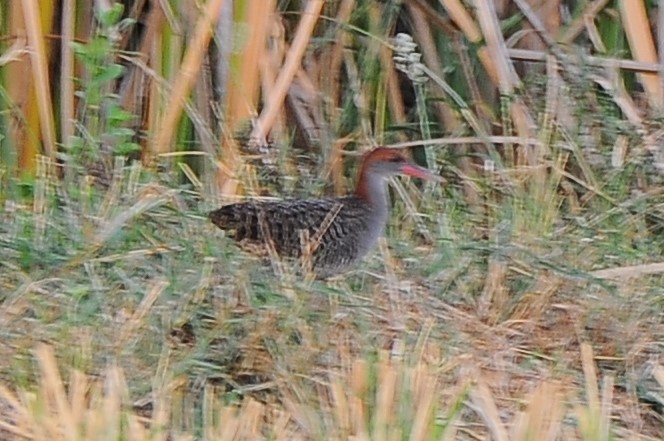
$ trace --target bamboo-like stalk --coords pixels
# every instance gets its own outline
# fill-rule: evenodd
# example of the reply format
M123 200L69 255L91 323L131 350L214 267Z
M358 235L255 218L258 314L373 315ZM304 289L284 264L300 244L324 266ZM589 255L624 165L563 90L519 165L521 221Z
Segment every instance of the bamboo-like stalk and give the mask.
M483 37L480 29L466 9L462 4L460 0L439 0L441 4L455 23L462 31L471 43L480 43ZM497 67L488 48L486 46L478 48L477 55L484 68L494 84L498 86L500 82L500 77L497 70Z
M231 133L235 132L239 125L256 114L258 106L259 88L259 65L266 53L266 39L276 4L276 0L248 0L245 15L246 21L236 22L235 26L239 29L246 30L247 38L246 47L242 48L240 53L234 60L229 83L226 110L226 120Z
M54 119L51 104L51 95L50 80L48 74L48 66L46 50L44 42L44 34L42 28L42 17L40 11L45 12L39 6L37 0L22 0L25 23L29 43L32 49L30 52L33 75L37 100L37 106L39 114L43 147L47 155L53 159L56 152L56 140ZM45 10L46 13L52 12L53 8ZM49 21L53 15L50 13Z
M34 172L36 167L36 158L39 151L39 142L33 134L38 132L38 118L33 118L29 108L35 107L30 105L34 100L32 86L30 79L30 63L28 53L30 49L26 44L24 20L21 5L17 2L10 2L8 13L8 31L26 46L25 51L15 58L14 62L8 64L5 68L6 76L4 80L8 95L13 102L15 111L11 116L7 129L8 140L13 146L17 153L17 171L24 172Z
M171 144L188 94L200 70L215 24L219 17L224 0L209 0L197 23L193 36L181 66L180 75L176 80L168 100L169 104L167 110L156 131L156 135L151 144L150 151L155 152Z
M324 0L311 0L307 3L294 38L294 39L283 66L276 81L274 89L270 94L264 108L259 117L255 127L251 134L251 138L260 142L264 141L267 134L271 128L281 108L288 89L300 66L300 63L312 34L322 8L324 4Z
M657 27L657 35L659 55L659 77L660 91L662 91L660 106L664 107L664 8L661 4L658 8Z
M74 135L74 56L72 48L75 32L76 0L64 0L62 7L62 30L60 80L60 116L61 138L63 143L67 143L70 138Z
M652 63L657 63L657 54L643 0L622 0L618 2L620 7L621 16L628 42L633 55L636 61ZM651 106L655 108L661 108L664 94L661 86L660 79L656 73L640 73L637 77L646 91L646 95Z
M488 48L497 67L499 91L506 96L514 96L514 91L519 87L521 83L514 67L509 61L506 45L501 33L500 27L493 2L486 0L477 0L476 4L478 20ZM516 97L510 105L511 115L518 134L523 137L529 137L533 135L535 125L533 119L524 103ZM532 150L525 147L525 159L529 165L539 164L543 153L540 149Z

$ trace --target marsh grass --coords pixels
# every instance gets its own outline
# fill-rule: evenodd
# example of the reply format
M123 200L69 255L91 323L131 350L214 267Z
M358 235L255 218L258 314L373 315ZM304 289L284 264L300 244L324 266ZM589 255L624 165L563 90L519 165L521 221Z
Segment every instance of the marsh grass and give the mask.
M527 187L508 197L497 195L487 216L479 217L443 189L436 188L424 202L420 188L407 184L402 188L413 200L410 209L397 192L386 241L351 275L328 282L278 278L265 260L243 253L203 218L208 206L193 192L156 177L139 165L117 162L111 186L106 191L87 185L68 190L49 177L47 161L37 178L34 207L7 206L3 212L2 330L3 428L18 438L95 439L103 426L109 439L190 439L190 435L215 439L388 439L466 439L488 434L496 439L606 439L605 435L659 437L657 416L639 401L644 386L662 388L649 374L660 368L658 358L663 331L658 315L661 275L612 281L593 278L593 270L617 262L639 262L658 249L652 244L633 250L633 240L646 232L638 229L639 215L623 210L587 219L564 220L562 203L539 207L533 195L549 194L558 181L544 180L545 189ZM467 235L469 223L484 231L484 237ZM427 211L414 217L424 204Z
M109 126L101 111L92 131L63 96L62 132L86 135L86 148L113 145L133 150L137 132L124 130L126 108L144 114L151 142L143 141L142 161L104 155L104 173L65 155L55 162L50 147L54 123L48 118L45 155L0 164L0 439L71 440L312 439L357 440L559 440L662 439L662 359L662 192L656 142L662 134L656 115L645 123L646 109L607 73L613 59L588 59L588 66L555 52L520 85L499 25L491 20L491 2L479 2L473 12L457 1L440 2L445 14L423 2L357 2L335 2L309 2L306 12L289 2L269 3L280 14L273 21L247 9L237 15L272 40L270 45L252 43L245 52L233 55L221 113L205 80L193 86L194 71L202 71L211 18L170 10L166 27L155 14L145 18L145 33L153 37L148 65L110 39L100 60L110 72L95 94L111 99L117 117ZM393 210L384 241L353 272L327 282L302 278L285 263L244 253L206 220L206 213L220 204L245 198L338 194L351 189L360 145L377 142L414 145L416 159L446 176L446 185L427 185L401 178L391 184ZM623 32L648 36L633 18L625 31L616 15L593 2L577 11L561 39L571 44L582 29L610 45L607 53L624 53ZM1 115L10 142L38 138L33 109L10 104ZM393 59L393 30L411 27L426 63L420 66ZM9 97L15 97L30 66L15 63L6 79ZM239 147L248 127L255 132L271 131L271 143ZM115 83L139 77L152 81L144 95ZM522 0L504 31L509 32L531 12ZM38 103L44 116L50 114L46 84L39 84ZM18 158L36 149L31 142L16 149ZM449 36L450 19L465 36ZM60 91L72 93L70 79L63 77ZM508 74L497 97L498 73ZM628 77L631 95L641 76ZM412 77L400 76L394 65L400 63ZM216 110L231 130L211 118ZM192 29L198 44L184 45ZM60 151L76 152L66 138ZM115 20L100 30L117 31ZM647 65L647 52L634 58ZM139 95L151 104L139 109ZM200 150L184 151L191 142ZM191 102L181 99L193 89Z

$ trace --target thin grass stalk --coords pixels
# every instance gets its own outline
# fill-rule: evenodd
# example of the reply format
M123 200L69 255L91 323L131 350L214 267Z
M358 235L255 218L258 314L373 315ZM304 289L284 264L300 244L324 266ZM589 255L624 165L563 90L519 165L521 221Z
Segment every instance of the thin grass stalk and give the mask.
M135 338L138 330L145 325L144 321L153 306L168 286L168 282L164 280L156 280L151 285L138 307L129 319L124 323L118 333L118 338L115 344L117 351L121 350L131 338Z
M421 10L419 6L414 3L408 3L407 7L414 22L414 32L425 62L426 66L440 78L444 78L444 72L437 48L433 38L433 34L425 15ZM439 119L447 131L452 132L459 128L460 122L445 102L437 101L431 104ZM426 150L427 154L427 167L434 167L436 163L429 150ZM428 123L425 132L421 126L421 131L426 139L430 139L431 135ZM426 104L417 102L418 114L426 110ZM420 126L426 123L420 119ZM420 99L419 93L415 96Z
M387 101L391 123L395 125L403 125L407 122L406 112L404 104L404 99L399 86L399 78L393 62L390 49L384 45L380 51L380 57L381 69L386 74ZM406 138L402 132L397 132L398 139L404 141Z
M430 436L430 430L432 426L431 419L435 409L435 396L438 389L438 382L434 375L431 375L424 364L419 363L416 369L421 369L420 373L423 377L417 391L416 408L411 431L409 441L423 441Z
M555 41L562 45L571 45L577 37L584 31L588 19L595 20L596 16L602 11L611 0L594 0L594 1L587 3L582 11L565 27L560 30L559 34L555 37Z
M586 396L587 405L590 412L599 416L600 404L598 381L592 347L587 343L582 343L580 348L581 352L581 358L584 375Z
M168 7L168 2L163 2L167 8L161 5L162 11L169 26L162 26L148 52L149 54L150 65L139 65L142 71L151 78L148 99L148 112L146 124L150 133L156 132L167 108L168 98L169 84L175 81L177 76L184 45L183 36L185 32L176 25L180 22L175 19L173 11ZM171 148L167 145L154 145L143 152L143 163L149 163L154 155L170 152Z
M621 69L636 72L655 73L659 72L659 63L644 62L626 59L585 55L576 62L590 66L601 67L605 69ZM534 50L524 49L509 48L508 53L509 57L514 60L546 62L550 55L546 52Z
M474 373L476 383L474 388L470 392L470 396L473 403L476 407L479 414L486 424L493 438L497 441L509 441L509 437L507 431L500 418L497 406L488 386L485 381L481 378L479 373L476 368L471 368Z
M370 121L370 111L367 105L368 99L366 96L366 88L362 87L360 72L355 58L349 52L344 52L344 65L348 83L348 88L353 95L353 103L356 108L358 115L361 137L362 142L373 147L373 133Z
M371 93L366 93L368 100L366 103L368 109L372 110L373 117L372 132L372 136L379 145L384 143L383 137L386 132L388 122L387 107L387 76L383 75L377 76L372 75L372 70L376 68L376 61L379 61L381 49L374 40L369 40L366 49L358 54L359 65L360 81L361 87L365 90L371 90ZM374 3L368 8L369 30L369 34L382 36L387 32L382 26L382 21L386 19L387 10L389 5L381 5Z
M388 440L388 435L392 428L392 416L395 411L395 404L398 374L396 370L385 356L379 362L377 369L377 374L376 407L374 413L372 439L379 441Z
M139 65L132 65L127 68L127 72L123 78L119 94L121 107L133 115L137 115L136 119L149 134L156 129L156 123L158 115L155 109L159 109L163 99L157 92L158 82L149 80L149 76ZM157 7L150 8L147 16L142 20L145 24L140 47L135 51L149 61L150 65L154 71L164 76L163 68L164 64L163 55L161 51L165 33L166 23L164 9L164 1ZM147 164L150 159L150 152L144 147L141 155ZM124 39L118 44L118 48L125 48L127 44L126 40L131 34L127 32ZM133 15L140 14L138 1L134 5ZM207 147L208 143L203 142L203 147ZM171 54L172 58L177 55Z
M271 42L264 50L263 56L259 57L258 63L260 84L261 100L265 102L274 86L280 69L287 52L286 33L283 24L275 13L272 18L267 25L270 30L267 37ZM287 122L287 116L284 112L277 116L272 130L274 139L281 140L285 139L288 133ZM255 105L249 109L257 115L258 103L245 103L248 105ZM236 127L241 127L236 123Z
M426 91L424 84L416 82L413 85L415 91L417 115L420 128L420 135L427 140L431 138L430 123L427 110ZM416 23L416 27L419 29L418 33L423 39L430 38L430 35L428 27L422 17L416 12L412 17ZM426 154L426 166L431 169L434 166L435 162L428 149L425 149ZM416 9L412 8L413 10L417 11Z
M512 434L511 439L515 441L555 441L560 435L564 410L560 392L557 386L551 383L546 382L539 385L526 399L526 410L516 415L512 430Z
M74 416L71 411L64 388L63 381L60 375L52 348L45 345L40 345L36 350L36 357L41 369L41 390L45 393L45 397L48 401L52 400L55 407L55 411L60 424L63 424L63 430L71 436L77 432ZM50 402L45 404L49 406ZM50 408L47 412L51 412Z
M329 112L331 116L331 122L333 126L338 128L341 118L338 110L341 106L342 92L343 88L340 80L341 71L343 64L343 53L350 44L352 38L344 25L350 21L353 10L356 6L356 0L341 0L335 19L336 28L334 36L334 43L330 51L330 55L328 68L322 71L323 76L322 87L326 89L326 95L330 97L332 105L330 107Z

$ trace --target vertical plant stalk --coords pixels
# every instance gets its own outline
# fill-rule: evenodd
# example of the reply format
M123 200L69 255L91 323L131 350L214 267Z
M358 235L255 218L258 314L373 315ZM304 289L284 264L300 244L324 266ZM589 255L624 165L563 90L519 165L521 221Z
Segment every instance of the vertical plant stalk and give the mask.
M263 142L267 134L275 121L280 110L289 87L297 71L300 67L300 63L319 17L324 4L324 0L311 0L307 3L296 32L294 39L283 66L275 83L274 90L268 95L266 104L251 134L251 139Z
M37 102L43 146L46 154L53 159L56 153L54 120L51 104L51 96L50 83L48 75L48 67L44 39L44 35L41 26L41 19L40 10L37 0L22 0L25 23L29 44L32 49L30 52L33 76L37 98Z
M222 5L224 0L210 0L207 5L196 26L194 34L181 66L181 75L177 78L168 101L167 111L158 127L155 138L149 151L155 152L162 148L171 144L186 99L199 72L216 22L219 18Z
M238 50L242 53L232 56L230 83L226 89L228 102L226 109L226 116L231 134L241 124L249 118L254 116L258 107L260 64L266 54L266 39L270 26L270 22L276 6L276 0L249 0L246 13L242 21L234 25L240 35L245 34L249 36L244 47Z
M573 21L563 29L560 30L564 33L554 39L561 45L571 45L574 41L587 27L587 20L594 20L597 15L606 7L610 0L595 0L585 5L584 11L581 11Z
M636 61L644 62L657 63L657 54L643 0L621 0L619 3L621 16L626 36L629 43L632 54ZM661 85L661 80L656 73L638 73L637 77L645 90L650 105L655 108L662 108L663 92Z
M426 88L424 84L415 82L413 85L415 93L418 118L422 138L430 141L431 137L430 123L427 110L426 95ZM415 23L416 34L420 47L426 45L430 50L432 42L430 29L422 13L416 7L410 6L408 9L412 18ZM425 62L431 70L441 67L435 58L431 59L427 56L432 53L422 50ZM431 153L432 149L424 148L426 159L426 166L429 168L435 168L435 159ZM439 116L443 122L445 114L441 108L443 103L436 103L435 108L438 112ZM430 185L426 185L427 190L434 188ZM438 72L442 75L442 69ZM433 65L428 63L433 61Z
M520 85L520 80L509 58L505 42L503 38L493 2L485 0L476 0L476 11L480 27L487 43L488 48L496 65L496 70L498 74L498 85L501 94L513 98L510 104L510 113L514 121L517 132L521 138L531 138L534 133L535 124L533 119L524 103L518 97L514 96L515 91ZM526 164L533 165L539 164L544 152L540 148L524 145Z
M407 3L406 5L411 16L415 24L413 31L421 51L426 66L434 72L438 77L443 78L445 77L442 61L436 47L431 28L425 14L416 3ZM444 125L446 130L453 132L459 129L461 123L459 119L450 108L448 104L442 101L435 101L432 105L437 114L439 119Z
M459 0L439 0L441 4L455 24L459 27L470 42L477 45L481 44L483 37L479 28L471 16ZM497 67L486 45L477 49L477 55L487 73L495 85L499 86L499 75L497 71Z
M64 0L62 8L62 30L61 53L60 84L61 134L61 139L63 143L67 143L70 138L74 135L74 57L73 50L71 45L74 40L74 33L76 10L76 4L75 0Z
M660 98L660 106L664 108L664 7L658 7L657 32L659 55L659 80L660 90L662 91L662 95Z

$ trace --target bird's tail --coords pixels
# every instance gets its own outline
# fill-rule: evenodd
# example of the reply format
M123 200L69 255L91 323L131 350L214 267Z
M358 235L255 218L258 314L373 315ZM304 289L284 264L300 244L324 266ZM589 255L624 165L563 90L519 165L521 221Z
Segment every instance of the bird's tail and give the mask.
M238 204L230 204L208 213L208 217L213 224L223 230L239 228L243 221L242 210L239 209Z

